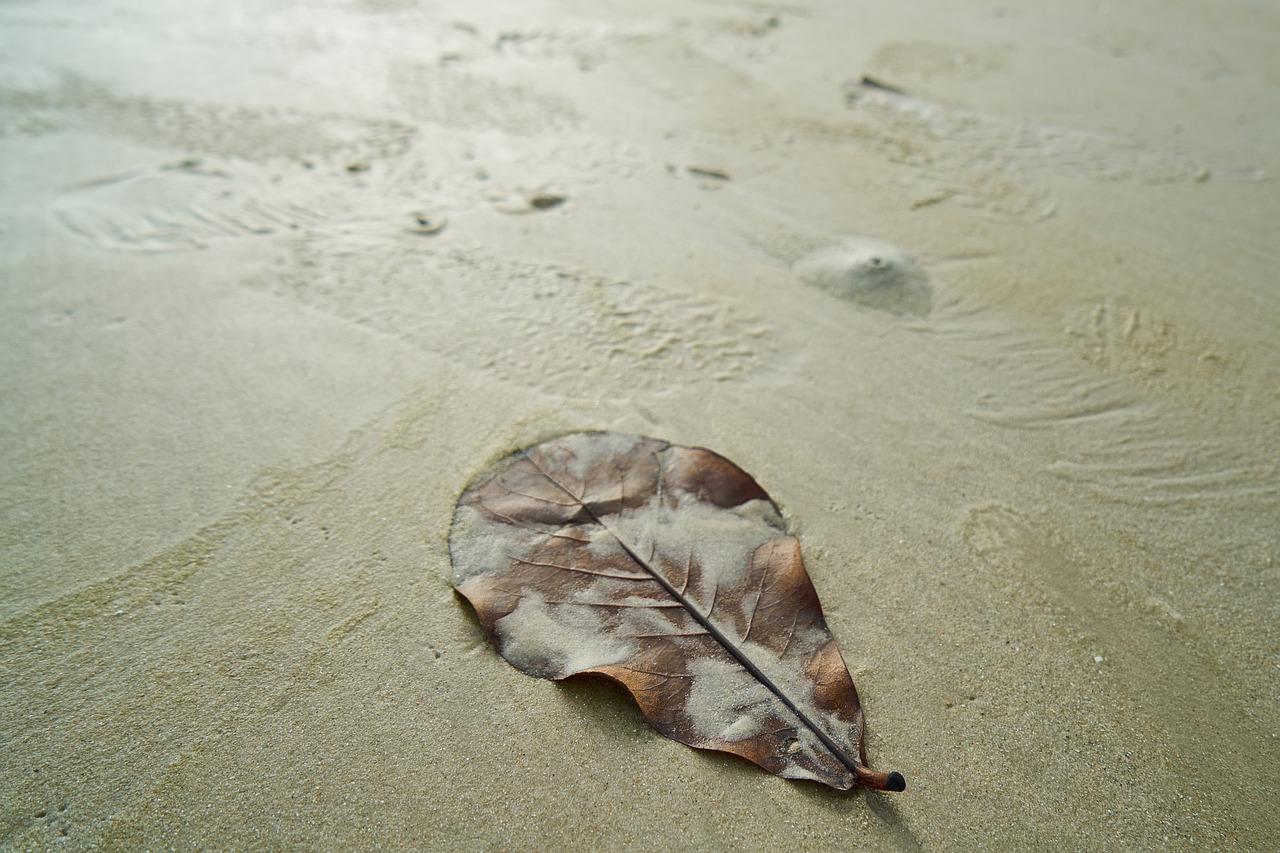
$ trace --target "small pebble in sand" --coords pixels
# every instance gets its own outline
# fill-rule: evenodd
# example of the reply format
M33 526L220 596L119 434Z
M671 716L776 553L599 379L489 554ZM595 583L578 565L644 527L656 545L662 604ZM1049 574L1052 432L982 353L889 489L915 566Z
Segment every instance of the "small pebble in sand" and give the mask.
M924 316L931 309L931 288L927 276L910 255L895 246L867 238L848 238L840 243L817 251L801 259L795 266L795 272L802 280L839 298L869 308L906 316Z
M498 211L508 214L519 215L552 209L561 205L568 200L567 196L557 193L543 191L525 194L497 194L490 197Z
M687 172L696 177L720 181L728 181L731 179L728 173L720 169L703 166L694 166L692 165L687 167Z
M545 210L561 205L566 199L563 195L544 193L531 196L528 201L531 207L538 210Z
M447 217L423 213L412 213L411 218L411 223L407 230L413 233L424 234L435 234L441 231L447 223Z

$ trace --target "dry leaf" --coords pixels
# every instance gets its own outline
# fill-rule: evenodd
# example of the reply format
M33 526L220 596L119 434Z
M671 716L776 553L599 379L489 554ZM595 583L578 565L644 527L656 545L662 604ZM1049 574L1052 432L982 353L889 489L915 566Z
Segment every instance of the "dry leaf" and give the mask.
M873 771L866 766L861 707L847 667L824 621L819 600L801 559L798 541L787 534L775 504L750 476L715 452L627 434L579 432L507 456L472 483L459 500L450 537L455 587L472 603L487 634L505 659L527 674L555 680L586 672L612 678L627 688L658 732L692 746L737 754L782 777L815 780L844 791L858 784L878 789L903 790L902 774Z

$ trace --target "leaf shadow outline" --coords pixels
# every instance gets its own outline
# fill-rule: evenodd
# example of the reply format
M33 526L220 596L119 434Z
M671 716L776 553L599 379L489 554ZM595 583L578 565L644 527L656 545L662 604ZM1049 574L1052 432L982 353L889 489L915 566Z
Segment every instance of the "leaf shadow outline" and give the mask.
M723 751L688 747L664 736L648 722L632 694L623 684L602 674L586 672L558 680L544 679L554 686L554 694L570 713L608 743L624 749L634 745L637 730L652 742L662 741L673 748L682 747L692 753L693 760L708 767L725 781L733 780L752 785L786 783L808 803L834 819L848 819L850 803L860 797L886 833L897 841L897 850L920 850L922 844L907 825L893 798L901 795L882 793L858 786L848 791L840 791L818 782L782 779L769 775L748 759ZM488 646L483 626L473 607L459 591L453 590L453 596L459 605L471 644ZM597 756L604 766L612 767L617 764L602 754ZM495 653L495 662L508 663Z
M795 781L795 790L801 798L835 820L848 819L850 803L860 800L878 823L878 830L896 842L894 849L915 851L923 848L921 842L907 824L895 800L905 794L877 791L861 786L842 792L816 782Z

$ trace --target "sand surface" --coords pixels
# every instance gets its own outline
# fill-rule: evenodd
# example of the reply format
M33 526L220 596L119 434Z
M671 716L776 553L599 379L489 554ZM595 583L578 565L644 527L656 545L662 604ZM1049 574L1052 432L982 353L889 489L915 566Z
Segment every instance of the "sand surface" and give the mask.
M546 2L17 0L0 5L0 839L5 848L398 849L1280 849L1280 292L1279 10L1271 3L1132 0L1124 3ZM616 688L530 679L500 660L449 585L448 526L458 494L487 465L523 444L586 428L623 430L716 449L753 473L785 511L865 703L871 764L908 777L904 794L836 793L661 738Z

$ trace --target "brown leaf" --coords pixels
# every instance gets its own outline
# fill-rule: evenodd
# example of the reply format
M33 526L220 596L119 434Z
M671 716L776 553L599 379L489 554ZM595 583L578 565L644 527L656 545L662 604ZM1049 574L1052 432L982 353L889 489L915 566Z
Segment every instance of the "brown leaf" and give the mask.
M844 791L859 783L876 789L903 790L902 774L872 771L866 766L861 706L848 670L823 618L820 602L803 564L797 539L788 535L775 504L749 475L716 453L634 435L598 432L572 434L516 452L477 478L459 499L450 538L455 587L472 603L487 634L505 659L527 674L555 680L586 672L605 676L625 685L658 732L694 747L735 753L782 777L815 780Z

